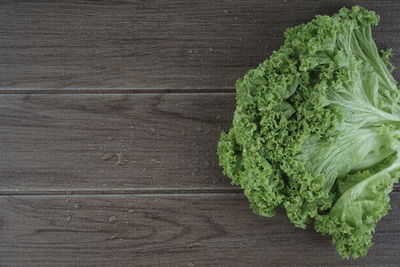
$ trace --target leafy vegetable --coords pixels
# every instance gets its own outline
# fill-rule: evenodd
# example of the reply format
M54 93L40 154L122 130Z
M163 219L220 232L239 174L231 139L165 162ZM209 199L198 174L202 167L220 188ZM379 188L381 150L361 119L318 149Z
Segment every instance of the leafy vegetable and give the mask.
M318 16L309 23L288 29L285 33L286 40L279 50L272 53L271 57L237 81L237 105L233 121L233 128L222 134L218 147L219 160L225 174L231 178L233 184L241 185L255 212L265 216L273 216L278 207L283 206L292 222L303 229L313 221L316 231L331 235L340 255L345 258L363 256L371 245L371 236L377 222L390 208L388 195L400 174L400 121L399 88L391 73L393 67L389 61L390 51L379 53L371 34L371 26L378 24L379 16L359 6L349 9L343 8L333 16Z

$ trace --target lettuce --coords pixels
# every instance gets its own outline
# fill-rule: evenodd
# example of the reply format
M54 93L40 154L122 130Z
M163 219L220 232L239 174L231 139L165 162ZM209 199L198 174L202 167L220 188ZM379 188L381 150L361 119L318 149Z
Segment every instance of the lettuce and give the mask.
M364 256L371 245L371 237L377 222L390 209L388 196L400 174L400 121L399 88L391 73L393 68L389 60L391 50L379 52L371 35L371 26L378 24L379 16L359 6L349 9L343 8L333 16L318 16L311 22L286 30L284 44L265 61L237 81L236 109L233 120L233 127L221 136L218 146L219 161L226 175L243 188L253 210L262 216L273 216L277 208L283 206L290 220L298 227L304 228L313 222L316 231L331 235L338 252L344 258Z

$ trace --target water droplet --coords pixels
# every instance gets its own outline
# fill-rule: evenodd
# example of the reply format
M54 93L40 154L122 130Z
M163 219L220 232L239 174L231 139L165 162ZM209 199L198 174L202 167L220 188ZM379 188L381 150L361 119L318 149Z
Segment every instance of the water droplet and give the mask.
M118 235L112 235L110 238L110 240L114 240L118 238Z
M192 175L196 175L199 171L199 169L198 168L194 168L192 172Z
M151 214L150 213L149 218L154 219L160 218L160 215L158 214Z
M200 245L200 243L196 242L195 243L189 244L185 247L190 248L201 246Z
M128 161L128 160L125 155L121 152L119 152L115 155L117 155L117 160L116 165L126 165Z
M117 217L114 215L113 215L109 217L108 222L111 223L115 223L117 221Z
M116 154L112 152L108 152L104 154L102 158L102 159L106 161L112 159L115 155Z
M161 161L157 159L151 158L151 162L159 164L161 164Z

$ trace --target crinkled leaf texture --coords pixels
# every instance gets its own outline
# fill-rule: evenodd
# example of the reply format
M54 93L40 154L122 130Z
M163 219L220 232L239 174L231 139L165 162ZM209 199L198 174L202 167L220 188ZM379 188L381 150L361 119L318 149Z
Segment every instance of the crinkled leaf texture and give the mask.
M340 255L345 258L365 255L371 244L371 236L379 219L386 214L389 208L389 193L400 174L400 121L399 88L391 73L393 66L389 63L390 50L380 54L371 35L371 26L378 24L379 16L359 6L349 9L343 8L333 16L318 16L311 22L288 29L285 33L286 40L279 50L272 53L271 57L237 81L237 104L232 127L228 133L222 133L218 148L219 160L225 174L231 178L233 183L241 186L255 212L265 216L273 216L278 207L283 206L292 222L303 229L312 222L318 232L331 235Z

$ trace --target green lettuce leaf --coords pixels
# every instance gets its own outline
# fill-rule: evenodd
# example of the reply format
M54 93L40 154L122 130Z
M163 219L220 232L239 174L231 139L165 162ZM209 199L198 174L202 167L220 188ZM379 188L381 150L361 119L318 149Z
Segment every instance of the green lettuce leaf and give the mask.
M288 29L285 33L286 40L279 50L273 52L269 58L236 82L237 104L232 127L228 132L221 135L217 153L225 174L231 178L233 183L242 187L254 211L264 216L273 216L277 208L283 206L290 220L298 227L304 228L313 222L317 231L331 235L339 253L344 257L364 255L371 244L371 235L378 220L387 212L389 205L388 194L400 173L398 169L400 117L399 88L391 73L393 67L389 60L391 50L379 53L371 34L371 26L378 24L379 16L359 6L349 9L343 8L333 16L318 16L311 22Z

